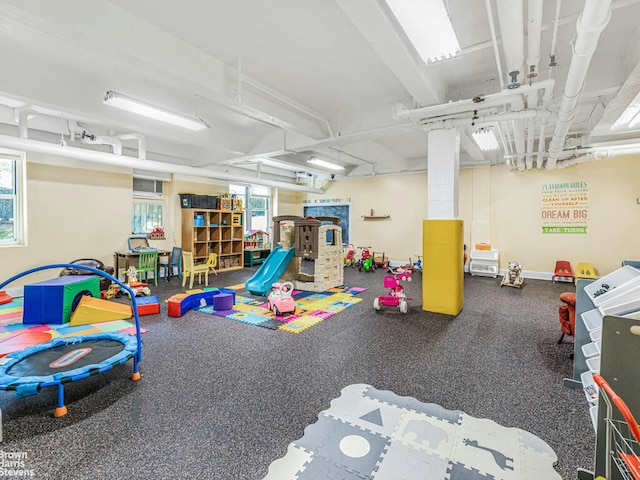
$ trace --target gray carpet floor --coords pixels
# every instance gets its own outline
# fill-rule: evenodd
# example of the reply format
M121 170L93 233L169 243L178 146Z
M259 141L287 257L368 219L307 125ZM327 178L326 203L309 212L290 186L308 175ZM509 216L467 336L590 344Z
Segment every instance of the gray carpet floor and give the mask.
M345 269L346 285L369 288L359 295L364 301L299 334L266 329L192 311L180 318L167 317L165 302L159 315L142 317L142 324L150 330L145 335L140 382L130 382L131 363L66 386L67 416L53 419L56 389L46 389L36 396L16 400L13 392L0 392L4 429L3 454L18 453L23 468L33 470L38 478L73 479L262 479L272 461L285 455L288 443L303 436L303 432L347 385L360 383L493 420L502 425L525 429L546 441L559 456L557 470L564 479L576 479L576 468L592 468L595 439L583 393L563 386L562 379L572 375L571 338L559 346L558 295L574 286L526 279L522 289L500 287L500 279L465 276L464 310L456 318L421 311L421 274L405 286L412 299L406 316L390 306L377 313L372 308L374 297L384 294L382 270L371 273ZM210 276L210 285L222 287L245 282L256 267ZM183 290L177 278L151 289L163 300Z

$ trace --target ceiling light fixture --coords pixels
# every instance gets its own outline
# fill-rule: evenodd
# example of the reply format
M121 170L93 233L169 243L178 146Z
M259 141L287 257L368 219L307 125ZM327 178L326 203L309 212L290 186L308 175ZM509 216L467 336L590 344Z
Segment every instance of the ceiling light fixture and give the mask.
M322 167L337 171L340 170L344 170L344 167L340 165L334 163L319 159L314 156L311 156L307 161L311 164Z
M149 103L109 90L106 94L103 103L111 106L151 118L195 131L200 131L211 127L201 119L189 117Z
M491 151L500 149L497 139L493 130L491 129L481 128L478 130L473 132L472 135L474 140L478 146L482 151Z
M418 1L394 0L385 0L402 28L425 63L430 64L448 60L460 56L462 52L459 42L456 36L448 13L442 0L422 0Z

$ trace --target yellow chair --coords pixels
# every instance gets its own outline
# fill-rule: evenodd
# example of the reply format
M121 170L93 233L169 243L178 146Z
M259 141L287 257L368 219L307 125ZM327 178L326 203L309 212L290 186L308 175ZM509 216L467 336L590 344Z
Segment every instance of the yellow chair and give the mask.
M184 287L186 283L187 277L190 277L190 283L189 288L193 290L194 276L198 274L199 284L201 284L201 275L204 274L205 276L205 285L208 286L208 277L209 267L205 264L201 264L195 265L192 252L183 251L182 255L183 257L183 279L182 286Z
M575 282L577 285L577 280L581 278L584 279L592 279L594 280L598 278L595 273L595 269L592 263L586 262L578 262L578 264L575 275Z
M217 275L215 268L217 265L217 254L215 253L210 253L207 260L205 264L213 273Z
M150 250L148 251L141 251L139 256L138 263L137 271L139 280L142 280L140 274L144 273L144 282L148 284L148 276L149 272L152 272L154 276L154 283L157 287L157 275L158 277L157 266L158 254L157 250Z

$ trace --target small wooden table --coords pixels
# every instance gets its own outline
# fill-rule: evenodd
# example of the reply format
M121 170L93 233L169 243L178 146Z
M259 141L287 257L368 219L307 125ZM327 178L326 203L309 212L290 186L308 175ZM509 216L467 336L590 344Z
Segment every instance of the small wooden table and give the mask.
M250 249L244 249L244 265L251 267L255 265L260 264L269 256L271 250L267 248L254 248Z
M114 257L115 277L120 279L121 269L120 271L121 258L124 263L124 270L128 270L128 269L131 264L131 259L139 257L141 252L128 250L129 251L118 251L114 252ZM166 250L158 250L158 258L166 256L166 257L170 257L171 252ZM156 271L153 275L158 276L158 267L156 264Z

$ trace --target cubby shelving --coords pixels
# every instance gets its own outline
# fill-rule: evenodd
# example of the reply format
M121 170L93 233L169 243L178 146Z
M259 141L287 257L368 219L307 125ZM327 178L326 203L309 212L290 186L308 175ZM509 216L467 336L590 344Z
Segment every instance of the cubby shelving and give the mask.
M222 271L243 268L243 234L242 217L231 211L225 211L209 209L191 208L182 208L182 248L186 251L193 251L195 264L206 262L209 254L215 252L218 256L218 263L217 270Z

